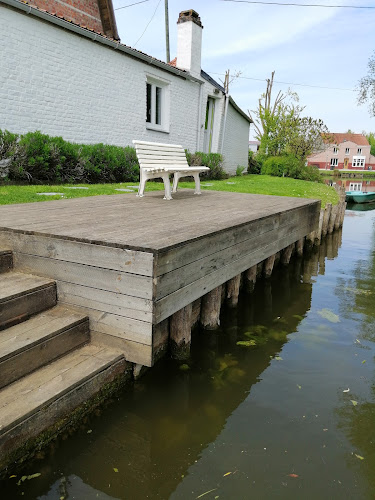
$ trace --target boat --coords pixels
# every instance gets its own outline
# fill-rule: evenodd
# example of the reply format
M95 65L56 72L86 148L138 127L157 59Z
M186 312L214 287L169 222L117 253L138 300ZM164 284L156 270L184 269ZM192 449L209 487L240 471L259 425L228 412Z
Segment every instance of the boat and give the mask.
M346 191L346 201L354 203L364 203L375 202L375 192L350 191Z

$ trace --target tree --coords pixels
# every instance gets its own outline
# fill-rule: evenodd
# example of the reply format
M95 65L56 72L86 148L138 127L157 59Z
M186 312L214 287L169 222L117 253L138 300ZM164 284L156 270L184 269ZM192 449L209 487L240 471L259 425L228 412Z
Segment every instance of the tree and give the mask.
M367 102L369 106L370 115L375 117L375 51L370 57L368 63L368 71L367 75L361 78L358 83L358 104L362 105Z
M371 155L375 156L375 136L373 132L369 132L371 133L365 134L368 141L371 147L370 154L371 152Z
M305 160L306 157L313 152L323 149L324 145L324 139L327 139L329 133L327 128L321 120L300 116L304 109L298 104L299 100L298 94L294 93L289 88L286 94L279 91L273 103L272 100L272 90L275 72L272 72L271 79L267 79L267 86L266 91L259 100L257 109L249 113L255 127L257 133L256 137L260 142L260 151L270 156L276 156L284 154L291 154L301 160Z

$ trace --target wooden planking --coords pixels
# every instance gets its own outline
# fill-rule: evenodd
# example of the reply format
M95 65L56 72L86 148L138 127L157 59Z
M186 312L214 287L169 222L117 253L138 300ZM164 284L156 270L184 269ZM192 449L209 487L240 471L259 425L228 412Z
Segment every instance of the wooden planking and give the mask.
M170 150L159 151L157 155L156 156L155 151L151 150L147 150L139 149L137 155L138 159L145 159L155 157L164 158L175 157L182 158L186 160L186 156L184 151L168 151Z
M175 312L185 306L242 272L289 245L310 232L314 226L311 223L307 225L299 227L296 231L288 234L282 238L274 240L264 247L260 247L248 254L246 254L222 268L218 269L190 284L162 298L155 303L155 313L154 322L157 323L170 316Z
M242 256L265 246L271 241L275 239L279 239L310 223L314 220L311 216L304 216L297 221L281 226L276 229L262 233L256 238L250 238L232 246L221 249L221 247L216 247L216 252L185 265L158 277L157 281L154 279L154 295L157 300L189 284L214 271L223 267L228 263L241 257ZM200 257L201 253L198 251L196 255ZM204 241L202 241L202 246L204 246ZM227 239L230 240L229 234Z
M40 290L46 287L48 287L54 284L54 280L46 279L41 277L15 272L8 272L0 277L0 303L4 302L11 299L14 299L28 292Z
M104 333L99 331L91 330L91 343L94 345L101 345L110 348L115 349L123 354L126 360L146 366L151 367L153 363L153 351L152 346L139 343L123 339L119 337Z
M0 241L5 241L17 252L43 257L82 264L151 277L153 272L153 254L149 253L105 246L78 242L48 237L8 232L0 232Z
M41 276L49 277L61 281L72 283L137 297L149 299L152 298L152 278L149 277L116 271L70 262L19 253L14 253L15 267L20 271L37 273Z
M151 299L138 298L107 291L60 281L57 281L57 288L58 300L80 306L116 314L141 321L152 321L152 314L153 304Z
M198 239L193 240L183 245L159 252L155 261L156 277L184 266L197 260L197 255L201 259L216 252L219 249L224 249L238 244L245 241L256 238L265 233L270 232L291 223L297 223L300 219L305 217L310 214L313 217L319 217L319 210L314 206L303 207L254 220L240 227L234 227L224 232L224 231Z
M0 250L0 273L3 273L8 271L12 269L13 265L13 258L12 251L8 250Z

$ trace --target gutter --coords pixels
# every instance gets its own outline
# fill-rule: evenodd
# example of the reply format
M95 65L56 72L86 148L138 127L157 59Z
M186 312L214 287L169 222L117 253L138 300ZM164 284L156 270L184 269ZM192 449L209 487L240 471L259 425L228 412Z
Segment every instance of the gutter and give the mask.
M0 0L0 5L4 4L48 22L68 30L96 42L98 42L108 47L119 51L129 56L137 59L145 63L159 68L187 80L202 84L202 80L192 76L190 73L178 69L148 55L138 51L117 41L112 40L106 37L75 24L33 7L18 0Z

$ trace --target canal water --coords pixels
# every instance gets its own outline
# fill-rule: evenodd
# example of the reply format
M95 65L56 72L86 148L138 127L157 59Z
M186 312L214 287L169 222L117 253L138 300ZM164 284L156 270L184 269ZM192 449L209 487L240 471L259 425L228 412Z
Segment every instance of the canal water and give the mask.
M220 330L213 332L194 330L192 358L186 365L166 360L159 363L133 386L100 412L90 418L73 435L65 436L30 463L18 475L0 483L0 500L17 499L102 499L299 499L375 499L375 206L359 206L368 210L347 210L343 230L327 237L318 251L303 259L294 259L287 268L278 268L270 280L259 280L252 296L243 292L238 309L223 309Z

